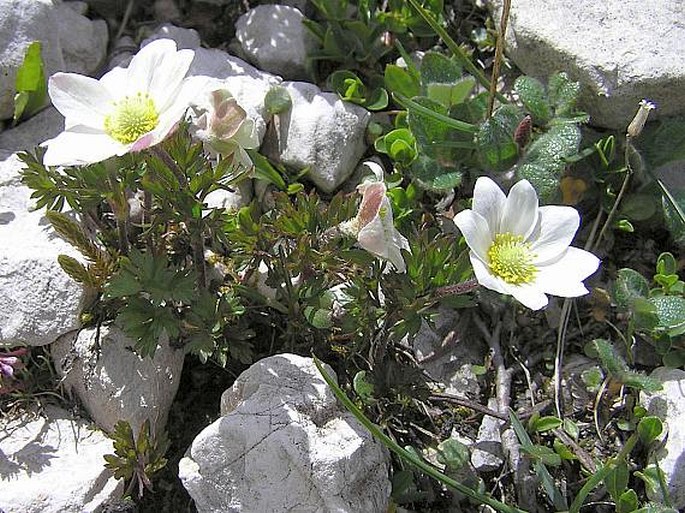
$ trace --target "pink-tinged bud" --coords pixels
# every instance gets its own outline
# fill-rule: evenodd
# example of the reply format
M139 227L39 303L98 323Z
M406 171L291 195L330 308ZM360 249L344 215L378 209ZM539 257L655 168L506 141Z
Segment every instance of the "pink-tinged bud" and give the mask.
M641 133L648 118L650 111L656 108L655 104L645 99L640 101L638 110L633 119L628 126L627 131L627 137L632 138L637 138Z

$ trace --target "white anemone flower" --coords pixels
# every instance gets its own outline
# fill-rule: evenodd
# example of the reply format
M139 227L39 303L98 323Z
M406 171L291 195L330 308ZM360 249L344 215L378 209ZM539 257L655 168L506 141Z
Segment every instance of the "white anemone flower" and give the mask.
M597 270L600 260L592 253L570 246L580 223L579 213L571 206L539 206L536 191L527 180L518 181L506 196L494 181L486 177L480 177L475 184L472 209L459 212L453 220L461 231L470 249L470 259L478 282L485 287L513 297L530 309L539 310L548 304L547 294L565 297L577 297L589 293L582 281Z
M223 81L215 80L207 84L205 92L192 102L190 114L191 124L190 128L192 135L202 141L211 153L220 154L226 157L232 156L235 163L247 168L252 166L251 159L245 150L258 148L260 144L259 138L254 120L248 117L246 112L228 90L223 85Z
M409 251L410 247L408 241L394 226L393 215L390 202L386 194L387 188L383 181L369 180L356 187L362 195L362 200L356 217L341 224L339 228L343 232L356 238L359 245L367 251L390 262L397 272L406 272L406 266L401 252L402 248ZM372 165L379 166L372 162L365 164L371 168L378 179L382 176L382 169L380 175Z
M173 132L199 88L204 87L207 77L185 77L195 54L192 50L177 50L175 41L161 38L152 42L140 50L133 58L128 68L114 68L99 79L72 73L56 73L49 78L48 91L54 107L65 117L65 130L56 137L43 143L47 148L44 160L45 165L53 166L84 165L95 163L116 155L139 151L158 144Z

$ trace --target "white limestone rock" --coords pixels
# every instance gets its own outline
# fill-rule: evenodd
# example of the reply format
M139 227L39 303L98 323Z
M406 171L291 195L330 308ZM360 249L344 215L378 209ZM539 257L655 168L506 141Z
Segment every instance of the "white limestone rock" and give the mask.
M57 407L47 406L43 415L16 419L1 427L3 435L0 439L0 510L9 513L88 513L100 511L104 502L121 498L123 492L123 482L115 479L110 471L104 468L104 455L114 453L112 441L85 420L71 418L68 412Z
M3 78L0 82L0 119L11 119L13 112L14 85L18 67L22 64L27 47L34 41L40 41L42 45L42 56L45 68L45 75L49 76L58 71L68 71L89 74L95 71L106 55L108 33L106 24L103 20L93 21L83 16L69 6L50 0L0 0L0 67L3 71Z
M178 388L185 352L170 347L167 341L161 341L153 358L147 357L142 359L130 349L135 343L115 326L102 326L100 330L99 349L97 348L96 329L88 329L62 337L51 346L51 353L57 370L67 390L78 397L98 426L105 431L111 431L118 420L127 420L136 434L145 420L149 419L152 427L158 432L164 429L170 408Z
M179 476L192 497L200 513L276 513L295 512L380 513L386 511L390 490L387 474L389 461L387 452L350 414L339 407L332 392L320 376L311 358L283 354L261 360L239 376L232 388L223 393L221 404L222 416L198 435L186 455L179 464Z
M237 210L249 204L253 196L253 186L251 180L244 180L235 186L230 186L234 190L230 191L222 189L218 189L212 192L207 195L204 202L208 208L217 208L231 210Z
M292 107L278 115L275 131L267 133L262 150L271 158L296 169L310 168L306 176L321 190L326 193L331 193L345 181L354 171L366 148L365 133L371 114L362 107L343 101L334 93L322 92L316 85L303 82L283 82L283 86L291 96Z
M307 56L318 47L318 41L303 24L304 16L298 8L283 5L258 5L247 12L238 19L235 25L237 39L240 43L245 54L251 62L261 69L277 74L287 79L295 80L299 79L306 80L311 77L308 71Z
M238 103L255 122L260 142L263 140L267 124L270 118L265 107L264 100L267 93L271 88L281 83L281 78L261 71L240 59L220 50L212 49L197 48L189 73L190 76L201 75L213 77L224 81L227 88L236 99Z
M523 72L544 80L556 71L567 71L572 79L579 81L583 87L580 107L590 114L592 124L624 131L636 111L638 103L643 97L652 100L659 106L656 115L677 115L685 112L685 89L681 86L685 80L685 27L682 2L678 0L562 0L551 2L544 0L520 0L512 3L507 40L507 53ZM498 20L503 0L490 0Z
M0 241L4 241L0 248L0 346L23 344L34 346L44 345L52 342L61 335L79 327L79 317L81 306L88 298L82 287L63 272L57 261L58 255L65 254L78 259L80 255L76 250L57 235L44 215L44 211L31 211L34 204L30 197L32 191L21 183L19 174L24 165L13 153L0 162Z
M664 389L652 394L641 392L641 401L650 414L658 416L663 420L667 432L663 447L658 448L653 456L658 460L660 468L664 472L672 507L678 510L685 508L685 432L682 428L685 423L685 371L680 369L661 367L652 371L651 376L662 382ZM661 502L662 498L658 490L654 496L649 495L652 490L648 490L649 499Z

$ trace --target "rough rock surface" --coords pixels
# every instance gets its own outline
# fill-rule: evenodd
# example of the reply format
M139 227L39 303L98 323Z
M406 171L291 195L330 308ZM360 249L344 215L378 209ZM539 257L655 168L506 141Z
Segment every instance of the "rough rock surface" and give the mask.
M13 111L14 86L17 70L23 61L26 49L32 41L42 41L42 55L46 77L58 71L70 71L89 74L95 71L106 55L108 34L105 20L92 21L82 15L71 5L49 0L0 0L0 67L3 71L0 83L0 119L11 119Z
M119 498L123 492L123 482L114 479L110 471L104 468L104 455L113 453L112 441L85 421L81 419L73 420L67 411L49 405L43 414L14 420L3 426L0 440L0 510L9 513L87 513L99 511L104 502Z
M303 24L304 16L300 10L294 7L282 5L258 5L240 17L235 24L236 36L249 60L261 69L292 80L301 79L306 80L309 76L307 69L307 55L318 47L318 41Z
M523 72L544 80L556 71L566 71L583 85L581 108L591 115L591 123L600 126L624 130L632 118L641 99L648 98L658 105L657 115L673 115L685 112L685 91L682 86L685 79L685 23L682 0L562 0L551 2L544 0L518 0L512 3L507 40L507 53ZM503 0L490 0L498 19Z
M61 335L78 327L81 304L86 298L83 288L64 273L56 260L59 254L66 254L80 259L78 252L56 234L41 211L30 211L33 206L30 189L21 183L19 173L24 164L15 155L5 156L5 160L0 161L0 240L13 242L2 244L0 251L0 347L23 343L32 346L44 345L52 342Z
M114 326L104 327L100 329L99 352L96 346L96 330L88 329L62 337L51 346L52 355L58 372L63 378L66 389L76 394L98 426L106 431L111 431L118 420L128 420L136 434L144 421L148 419L157 431L164 429L171 404L178 388L184 357L183 351L170 348L167 342L161 342L152 359L148 357L142 359L129 349L134 342Z
M230 513L272 513L299 512L378 513L386 511L390 488L387 476L389 462L387 452L350 414L340 409L333 394L319 374L311 359L293 355L278 355L261 360L239 376L232 388L223 393L221 409L222 416L200 433L179 465L180 478L194 500L199 512Z
M648 410L650 415L655 415L663 419L667 431L667 435L663 447L658 449L654 455L659 462L659 466L665 474L665 478L668 488L672 507L681 510L685 507L685 432L682 428L685 423L685 370L661 367L654 370L650 375L663 383L663 389L653 394L647 394L643 392L641 401ZM661 501L660 492L655 496L650 496L650 500Z
M270 157L296 169L310 168L306 176L323 192L331 193L353 173L366 148L365 133L371 114L362 107L340 100L337 94L323 92L315 85L304 82L284 82L283 85L291 97L292 107L278 116L275 133L268 132L263 149Z
M482 364L488 351L487 347L480 341L473 339L466 340L464 333L460 328L458 314L455 310L445 308L440 310L433 329L424 321L412 342L414 352L421 367L426 370L431 377L445 387L443 392L465 398L471 398L478 397L480 393L480 386L476 375L473 370L474 364Z

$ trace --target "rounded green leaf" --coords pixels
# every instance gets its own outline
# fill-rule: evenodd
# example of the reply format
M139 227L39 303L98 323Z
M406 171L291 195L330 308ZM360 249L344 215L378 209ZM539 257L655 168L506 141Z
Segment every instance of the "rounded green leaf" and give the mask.
M625 310L631 306L635 298L640 297L646 297L649 293L649 282L638 272L629 268L623 268L618 271L616 279L612 288L612 296L614 301L619 308Z
M537 79L525 75L517 78L515 82L514 87L520 99L533 118L536 124L545 125L552 118L552 112L544 85Z
M661 420L655 416L648 416L641 419L638 425L637 430L639 437L643 444L648 445L652 443L663 431L663 425Z
M470 456L469 449L464 444L453 438L448 438L439 444L437 448L437 457L438 461L446 466L450 470L459 470L470 462Z

